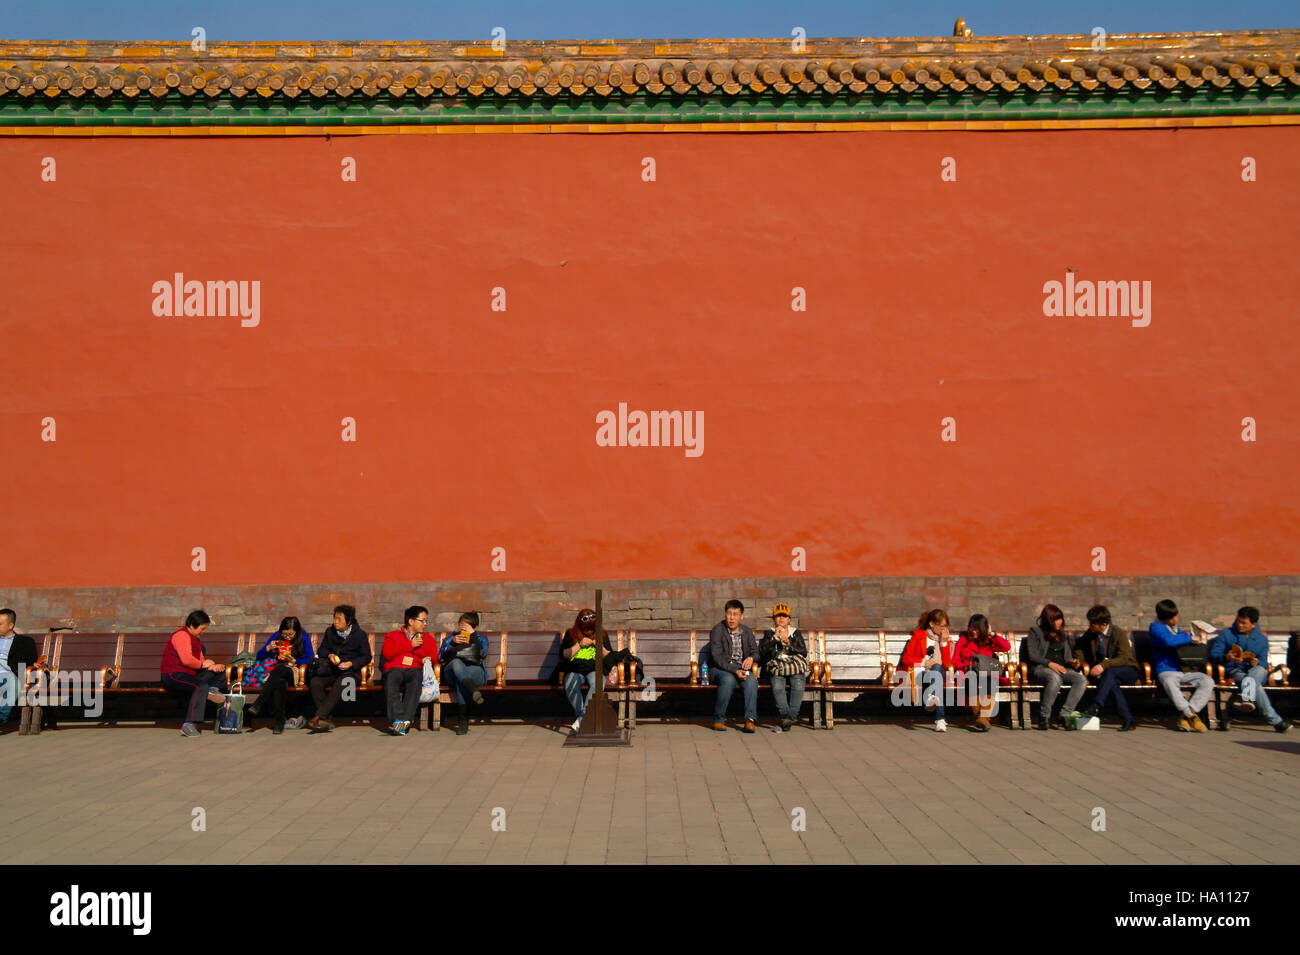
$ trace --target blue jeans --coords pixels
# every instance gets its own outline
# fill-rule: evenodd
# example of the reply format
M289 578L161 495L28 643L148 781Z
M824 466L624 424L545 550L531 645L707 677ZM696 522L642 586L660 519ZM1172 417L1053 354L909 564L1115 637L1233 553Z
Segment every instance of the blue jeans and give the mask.
M1268 677L1268 671L1262 666L1256 665L1247 671L1243 669L1235 669L1228 672L1228 679L1239 684L1242 689L1242 698L1255 704L1256 712L1272 725L1276 725L1282 722L1282 718L1276 713L1264 688ZM1245 682L1249 679L1254 683L1252 696L1250 685Z
M461 660L452 658L446 666L447 679L454 690L457 702L463 704L471 701L462 697L461 682L468 681L475 687L479 687L487 683L487 671L483 665L470 665Z
M922 690L922 705L928 705L928 698L933 695L937 698L938 702L934 713L936 721L945 719L944 697L945 693L944 681L945 673L943 666L938 664L930 667L918 676L918 684Z
M583 717L596 688L596 677L594 672L587 674L583 674L572 672L566 673L564 677L564 686L566 695L578 719ZM582 692L584 683L587 684L586 693Z
M17 701L21 690L17 676L6 666L0 666L0 724L7 720L14 705Z
M771 682L774 699L779 713L782 718L797 721L801 706L806 684L807 673L789 676L771 675ZM787 680L789 684L789 701L787 705Z
M749 677L741 681L731 672L718 667L717 672L717 690L715 698L714 717L715 724L725 722L726 712L732 695L738 683L741 685L746 721L756 721L757 693L757 681L752 670Z

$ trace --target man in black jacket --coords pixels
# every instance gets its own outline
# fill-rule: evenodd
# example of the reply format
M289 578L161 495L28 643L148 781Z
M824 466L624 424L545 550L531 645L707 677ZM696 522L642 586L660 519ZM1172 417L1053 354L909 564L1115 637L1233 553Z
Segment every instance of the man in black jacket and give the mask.
M1128 632L1113 625L1108 608L1098 604L1087 612L1089 628L1076 642L1075 656L1088 676L1097 680L1097 694L1095 700L1083 712L1090 717L1099 715L1112 694L1121 720L1120 731L1131 731L1137 726L1121 687L1139 683L1138 663Z
M327 719L347 691L353 700L360 684L361 670L371 661L372 655L367 634L356 622L355 608L349 605L334 607L333 625L326 629L317 656L320 661L317 674L310 680L310 691L317 711L306 725L313 731L332 730L333 724Z
M31 637L15 632L16 612L10 608L2 608L0 612L0 725L6 721L26 683L26 667L37 662L37 651L35 643Z
M754 664L758 656L758 643L751 629L741 623L744 607L740 600L732 599L724 607L725 619L713 627L710 633L710 652L718 687L715 699L713 729L722 731L726 729L725 718L730 699L738 683L742 689L745 713L744 733L755 733L757 698L757 669Z

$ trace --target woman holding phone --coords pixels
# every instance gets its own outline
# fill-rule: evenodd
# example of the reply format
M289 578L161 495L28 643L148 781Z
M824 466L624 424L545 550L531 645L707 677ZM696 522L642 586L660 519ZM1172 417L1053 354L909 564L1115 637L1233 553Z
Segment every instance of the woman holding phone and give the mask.
M297 616L287 616L282 619L278 631L269 636L257 653L258 663L246 670L243 686L245 691L257 691L259 695L257 701L245 709L250 726L252 718L269 716L273 721L273 734L281 734L286 727L296 729L305 725L305 718L300 716L286 722L287 689L295 682L294 664L306 666L315 656L310 634L305 633Z
M1010 651L1010 643L1002 636L991 631L987 617L982 614L974 614L969 619L967 629L957 643L953 660L960 680L967 673L975 672L977 685L972 710L976 718L970 729L979 732L987 732L991 726L989 718L996 704L996 693L1003 679L997 653Z
M934 731L946 733L947 727L943 700L945 673L952 665L952 647L949 629L949 619L945 610L936 608L923 613L900 659L899 669L906 672L899 679L906 679L908 674L912 674L921 686L926 710L935 713Z

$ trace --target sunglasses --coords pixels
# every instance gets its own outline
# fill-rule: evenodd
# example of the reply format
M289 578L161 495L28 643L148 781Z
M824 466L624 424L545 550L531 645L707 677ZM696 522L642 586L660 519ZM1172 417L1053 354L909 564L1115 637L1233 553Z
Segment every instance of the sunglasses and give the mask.
M587 614L583 615L579 618L579 622L582 623L594 622L596 618L595 614Z

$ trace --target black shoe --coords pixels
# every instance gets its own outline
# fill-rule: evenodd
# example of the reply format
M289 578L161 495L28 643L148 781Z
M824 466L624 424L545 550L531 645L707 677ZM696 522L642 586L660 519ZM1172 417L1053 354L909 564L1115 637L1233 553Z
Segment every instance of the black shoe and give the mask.
M1065 724L1059 715L1052 718L1049 723L1050 730L1060 730L1064 728Z
M1131 720L1124 720L1119 728L1119 731L1125 732L1134 730L1137 726L1137 721L1129 719Z
M460 685L461 695L462 699L471 699L477 705L481 705L484 701L484 697L478 687L468 680L463 680Z
M281 735L284 731L284 724L282 721L278 721L274 724L272 729L273 735Z
M1276 733L1286 733L1290 728L1290 723L1285 719L1281 722L1273 726Z
M455 735L461 736L466 735L469 730L469 724L467 714L462 713L459 717Z
M1084 710L1082 711L1085 716L1089 718L1098 717L1099 715L1099 708L1095 703L1090 705Z
M793 720L788 718L784 718L781 722L781 726L782 732L789 732L793 724Z
M1067 731L1077 731L1078 727L1073 722L1067 721L1062 721L1061 728Z
M1043 731L1049 730L1048 720L1044 717L1040 717L1036 725L1036 729Z

